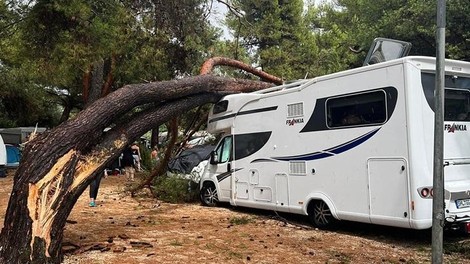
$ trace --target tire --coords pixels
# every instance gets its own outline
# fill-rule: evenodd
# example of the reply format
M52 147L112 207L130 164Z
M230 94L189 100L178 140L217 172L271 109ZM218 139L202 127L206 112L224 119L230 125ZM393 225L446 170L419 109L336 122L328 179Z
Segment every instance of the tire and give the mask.
M330 228L334 226L334 225L337 221L333 216L331 211L326 203L320 200L318 201L313 201L309 204L308 211L308 216L310 220L311 223L315 226L322 229Z
M217 191L214 185L209 183L210 184L204 184L200 191L200 199L203 205L207 206L212 207L216 206L218 203L218 198Z

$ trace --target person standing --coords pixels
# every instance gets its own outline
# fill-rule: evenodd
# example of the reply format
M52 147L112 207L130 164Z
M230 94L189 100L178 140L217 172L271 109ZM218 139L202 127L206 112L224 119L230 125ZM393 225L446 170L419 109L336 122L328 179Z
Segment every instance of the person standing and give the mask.
M152 162L155 164L157 164L158 160L159 160L158 153L158 149L157 145L155 145L151 153Z
M124 167L125 173L127 180L134 181L135 174L135 170L134 165L135 167L135 161L133 156L133 152L131 147L126 147L126 149L124 149L121 162L122 167Z
M89 206L91 207L95 207L96 205L96 200L100 183L102 176L100 173L90 184L89 189L89 195L90 199ZM107 172L105 168L104 173L104 177L106 178L107 176Z
M135 168L137 171L141 171L141 167L140 162L141 160L140 149L139 147L135 142L131 147L133 154L133 155L135 162Z

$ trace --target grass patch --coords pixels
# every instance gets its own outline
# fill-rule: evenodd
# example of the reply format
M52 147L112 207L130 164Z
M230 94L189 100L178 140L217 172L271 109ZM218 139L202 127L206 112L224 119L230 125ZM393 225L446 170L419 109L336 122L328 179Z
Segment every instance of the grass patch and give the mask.
M470 259L470 241L458 241L454 242L448 242L443 244L443 250L445 254L450 254L448 255L454 254L458 254L462 255L462 257L466 259Z
M247 245L242 243L243 244L239 244L237 247L237 248L242 249L248 249L248 246Z
M183 246L183 243L177 240L175 240L171 242L170 245L173 246Z
M333 251L329 254L334 258L341 263L346 264L351 263L351 256L347 254L339 252Z
M230 251L228 252L229 258L233 259L231 258L242 259L243 257L243 255L241 253L232 251Z
M431 251L431 248L430 248L423 246L419 246L415 249L419 252L427 253Z
M218 249L218 247L210 243L207 243L205 246L205 248L209 250Z
M254 219L250 217L244 216L240 216L242 217L233 217L229 219L230 224L235 225L241 225L248 224L254 222Z

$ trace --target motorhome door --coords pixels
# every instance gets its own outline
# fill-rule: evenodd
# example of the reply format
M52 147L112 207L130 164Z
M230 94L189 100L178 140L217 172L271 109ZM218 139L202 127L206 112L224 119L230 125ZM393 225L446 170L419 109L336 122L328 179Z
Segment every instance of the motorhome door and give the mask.
M403 226L409 227L410 211L409 207L408 180L406 161L400 158L373 158L368 160L369 194L370 217L372 223L386 225L398 221L402 222Z
M212 158L215 162L215 172L216 177L219 184L219 201L229 201L231 196L231 190L232 166L232 154L233 138L231 135L223 138L219 143L216 149ZM214 166L211 166L213 170Z

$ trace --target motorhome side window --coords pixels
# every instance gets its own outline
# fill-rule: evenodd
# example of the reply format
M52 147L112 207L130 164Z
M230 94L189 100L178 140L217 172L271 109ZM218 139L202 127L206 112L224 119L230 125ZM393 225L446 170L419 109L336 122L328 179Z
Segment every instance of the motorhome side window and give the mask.
M232 149L232 136L227 136L222 140L216 150L216 153L218 158L217 162L222 163L230 161L231 157Z
M254 153L263 147L270 138L271 132L259 132L255 133L243 134L236 135L234 140L235 150L235 160L241 159L250 155Z
M221 101L216 103L213 108L213 114L216 114L221 113L226 111L228 107L228 100L223 100Z
M470 121L470 78L456 75L446 75L445 78L444 109L444 121ZM434 100L435 78L435 73L422 73L421 80L428 105L434 110Z
M470 92L467 90L445 89L444 117L444 121L470 121Z
M343 127L381 124L386 121L386 93L381 90L376 91L328 99L326 103L327 113L327 120L328 126L332 128Z

